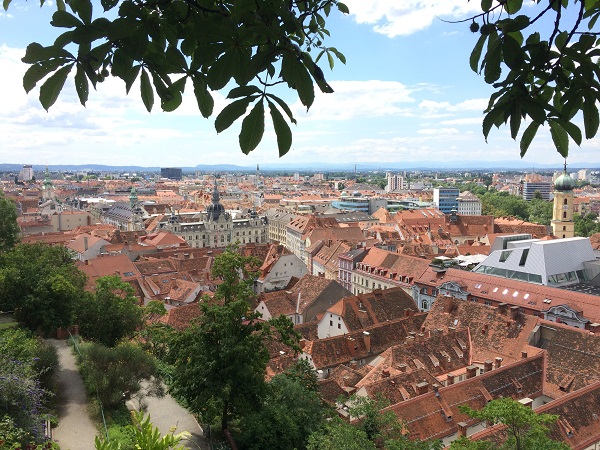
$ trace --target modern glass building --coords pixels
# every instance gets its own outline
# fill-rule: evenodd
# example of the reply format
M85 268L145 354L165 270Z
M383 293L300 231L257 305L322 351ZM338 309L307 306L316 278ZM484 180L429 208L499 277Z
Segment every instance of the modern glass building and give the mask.
M435 205L439 210L445 214L450 214L454 210L458 210L458 198L460 194L460 190L457 188L435 188L433 201Z

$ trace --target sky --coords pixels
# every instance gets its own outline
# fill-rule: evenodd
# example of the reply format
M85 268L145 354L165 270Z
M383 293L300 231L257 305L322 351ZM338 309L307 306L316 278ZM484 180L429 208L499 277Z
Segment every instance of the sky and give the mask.
M22 86L22 76L29 66L19 61L32 40L48 46L60 32L49 25L56 4L49 0L40 9L38 0L13 0L8 10L0 13L0 163L31 164L89 164L190 167L200 164L234 164L244 166L271 163L335 163L447 161L511 161L520 159L518 142L512 141L506 128L493 129L486 144L481 131L481 123L491 90L481 77L469 69L468 58L479 36L470 32L467 23L448 23L441 20L458 20L475 13L479 2L463 0L345 0L351 14L332 13L326 25L332 35L327 45L335 47L347 57L346 66L338 61L332 71L323 66L326 77L335 92L331 94L318 94L308 113L291 91L279 93L291 106L298 123L292 126L293 144L289 153L280 159L269 115L263 140L257 149L245 156L238 147L240 121L224 132L217 134L214 127L214 117L226 105L226 92L215 92L215 115L207 120L199 114L195 100L187 89L182 107L171 113L163 113L157 104L150 114L143 108L137 84L127 96L122 80L109 78L92 91L86 107L81 106L76 95L72 79L68 80L57 102L46 112L39 103L37 88L26 94ZM547 128L540 130L523 161L527 163L551 163L560 166L563 160L554 148ZM571 142L569 164L600 163L599 140L591 140L578 147Z

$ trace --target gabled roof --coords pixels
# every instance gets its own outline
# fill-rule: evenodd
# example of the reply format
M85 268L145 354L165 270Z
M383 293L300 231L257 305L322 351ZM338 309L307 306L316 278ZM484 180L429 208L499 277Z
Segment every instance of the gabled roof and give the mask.
M88 261L88 264L83 264L78 267L85 272L91 282L94 283L97 278L112 275L117 275L125 281L132 280L142 276L138 270L126 255L117 255L113 256L104 256L92 259Z
M344 298L339 301L327 310L341 316L346 326L349 331L356 331L376 324L395 320L406 316L407 311L418 312L418 308L413 299L400 287L381 290L375 290L372 292Z

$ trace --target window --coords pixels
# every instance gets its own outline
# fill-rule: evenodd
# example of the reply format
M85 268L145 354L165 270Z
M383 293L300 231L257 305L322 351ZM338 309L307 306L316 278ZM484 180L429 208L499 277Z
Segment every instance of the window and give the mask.
M423 300L422 303L422 309L425 310L429 310L429 304L427 300Z
M565 198L563 201L563 205L567 205L568 204L568 200Z
M565 210L563 213L563 218L567 218L567 213Z
M337 325L338 329L341 329L341 323L338 323L338 327Z
M333 322L331 319L330 321L330 325L332 328L333 324Z

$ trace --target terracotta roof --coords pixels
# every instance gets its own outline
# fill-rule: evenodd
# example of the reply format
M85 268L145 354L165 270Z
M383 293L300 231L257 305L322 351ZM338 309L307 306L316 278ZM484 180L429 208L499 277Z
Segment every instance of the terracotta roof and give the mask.
M391 406L385 409L395 413L408 429L411 438L424 440L437 439L457 433L459 421L472 424L477 422L457 408L463 405L468 406L474 409L481 409L487 402L489 398L510 397L515 399L539 397L543 392L544 368L544 356L541 354L533 357L524 359L512 364L446 387L440 387L437 395L428 385L428 392L415 398Z
M407 294L400 286L395 288L380 290L375 290L372 292L344 298L340 300L326 311L342 316L344 323L349 331L356 331L376 324L395 320L406 316L407 310L414 312L419 312L418 308L412 297Z
M168 310L165 316L161 317L160 321L171 326L177 330L183 330L189 327L194 319L198 318L202 315L201 311L197 303L193 303L172 308Z

